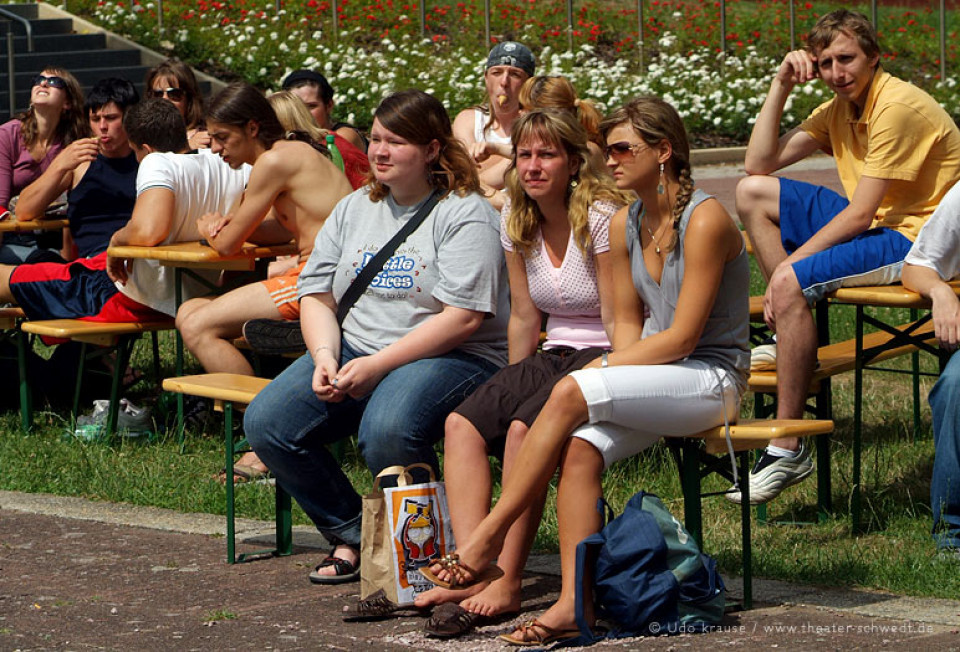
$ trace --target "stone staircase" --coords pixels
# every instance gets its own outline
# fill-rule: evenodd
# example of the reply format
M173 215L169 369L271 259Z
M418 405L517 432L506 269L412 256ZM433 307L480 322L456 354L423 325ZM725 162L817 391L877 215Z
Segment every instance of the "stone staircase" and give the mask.
M48 4L5 4L0 7L30 20L35 50L29 53L24 25L0 15L0 122L10 119L7 29L13 33L15 100L15 113L28 107L32 79L48 65L66 68L77 78L86 93L97 80L107 77L122 77L130 80L143 95L143 77L151 67L163 60L164 56L109 33ZM222 82L197 72L203 94L208 95L222 86Z

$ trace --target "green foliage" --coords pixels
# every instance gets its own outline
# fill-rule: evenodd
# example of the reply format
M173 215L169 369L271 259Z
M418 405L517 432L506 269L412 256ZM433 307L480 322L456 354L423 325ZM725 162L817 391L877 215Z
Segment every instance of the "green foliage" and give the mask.
M367 4L338 0L339 30L334 30L329 2L281 3L279 14L273 2L166 1L163 5L163 32L157 30L157 3L122 0L77 0L70 9L149 47L170 53L228 79L241 78L265 88L277 88L284 74L302 66L322 70L336 90L337 116L362 127L370 126L372 112L384 94L413 86L435 94L453 114L482 99L482 65L485 59L483 2L471 0L450 4L427 4L425 31L421 36L418 5L384 0ZM637 5L625 0L589 0L575 3L572 49L568 49L567 16L563 2L492 2L491 40L518 39L537 53L540 73L568 75L583 97L592 99L608 110L639 94L659 94L676 105L695 139L710 135L741 142L748 136L775 69L791 46L787 0L754 1L729 0L722 52L718 3L706 0L661 0L644 3L642 62L640 56ZM957 88L956 12L948 13L948 79L939 80L939 14L930 8L916 10L884 6L879 16L883 63L892 72L929 90L955 116L960 116L960 92ZM798 89L787 104L784 127L792 126L830 95L820 82ZM799 6L796 17L797 45L818 16L844 4L870 14L870 5L820 1Z

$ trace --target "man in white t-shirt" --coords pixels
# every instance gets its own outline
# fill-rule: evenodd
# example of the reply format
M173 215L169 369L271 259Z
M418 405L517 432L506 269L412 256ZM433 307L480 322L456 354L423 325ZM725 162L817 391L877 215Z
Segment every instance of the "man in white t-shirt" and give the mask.
M949 191L921 230L905 259L902 277L903 285L931 300L935 332L942 349L955 352L960 341L960 300L947 281L960 276L960 182ZM935 457L931 481L931 507L933 515L933 535L941 554L960 558L960 356L953 354L929 396L934 429Z
M218 157L206 151L187 155L186 131L179 113L172 104L163 100L150 99L129 110L124 120L131 146L140 162L137 180L137 200L130 222L111 237L110 246L152 246L200 240L196 219L211 211L226 211L240 200L249 176L249 165L233 169ZM171 317L176 315L174 278L173 269L162 266L155 260L107 258L107 271L121 293L131 301ZM209 294L209 290L201 283L184 280L183 299ZM163 133L175 140L163 148L151 146ZM217 273L212 271L209 281L215 281Z

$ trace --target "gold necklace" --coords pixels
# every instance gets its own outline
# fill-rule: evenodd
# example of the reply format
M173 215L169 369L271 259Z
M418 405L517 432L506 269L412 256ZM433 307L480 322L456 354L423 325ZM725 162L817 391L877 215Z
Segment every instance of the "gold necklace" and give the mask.
M655 246L655 252L660 255L661 252L661 248L657 238L656 237L653 232L645 222L644 227L647 231L651 238ZM642 221L646 214L646 208L644 207L640 216L640 220Z

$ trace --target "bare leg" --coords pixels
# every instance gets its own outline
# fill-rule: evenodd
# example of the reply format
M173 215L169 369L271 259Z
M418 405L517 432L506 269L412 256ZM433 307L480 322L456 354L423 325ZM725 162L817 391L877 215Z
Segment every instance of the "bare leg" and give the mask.
M444 480L455 541L466 541L476 527L488 513L491 501L491 476L486 443L479 432L467 418L453 412L446 418L444 445ZM466 590L451 590L438 587L418 595L415 599L417 606L424 607L452 601L458 602L482 590L481 584Z
M465 544L458 547L459 555L465 567L478 571L488 566L502 548L507 531L528 506L529 497L543 492L559 463L561 454L571 432L588 419L587 405L576 381L569 376L556 383L549 399L524 440L513 464L513 471L506 479L501 498L488 517L481 522ZM455 577L438 563L431 568L442 580L449 581ZM468 572L462 572L461 580L470 581L474 577Z
M561 591L558 600L537 621L554 630L569 630L577 627L575 609L576 587L576 547L579 542L600 529L601 519L596 507L598 498L602 496L601 478L603 470L603 458L595 447L581 439L571 438L562 458L559 479L557 503L562 580ZM585 619L592 625L595 619L592 596L589 592L592 586L592 578L586 576L583 589L588 592L584 596Z
M780 192L779 181L776 177L762 176L749 176L739 181L736 191L736 207L738 214L752 241L754 254L765 280L769 281L771 275L776 268L788 256L782 245L779 218L779 206Z
M208 373L222 372L252 375L253 369L241 352L235 348L231 340L240 336L244 322L254 318L282 319L264 284L254 283L236 289L219 297L194 299L185 303L178 312L176 323L186 346L197 358Z
M774 313L778 327L778 404L777 417L783 419L798 419L803 417L808 388L815 368L817 337L815 322L792 267L786 267L770 279ZM772 440L770 444L792 450L799 450L799 440L795 438Z
M14 303L15 300L10 289L9 281L13 271L17 267L14 265L0 265L0 302L5 303Z
M504 574L477 594L461 602L461 606L469 611L486 616L491 616L519 611L521 604L520 596L523 571L540 522L546 495L546 485L538 495L529 497L526 508L509 529L497 562ZM529 430L523 422L513 421L509 429L504 453L503 476L506 480L514 471L516 457Z
M193 299L183 304L177 313L176 324L186 346L197 358L208 373L220 372L253 375L253 369L241 352L233 345L232 340L241 335L243 323L256 318L282 319L264 284L254 283L236 289L218 297L206 297ZM266 467L254 452L247 452L238 460L238 464L265 471Z

